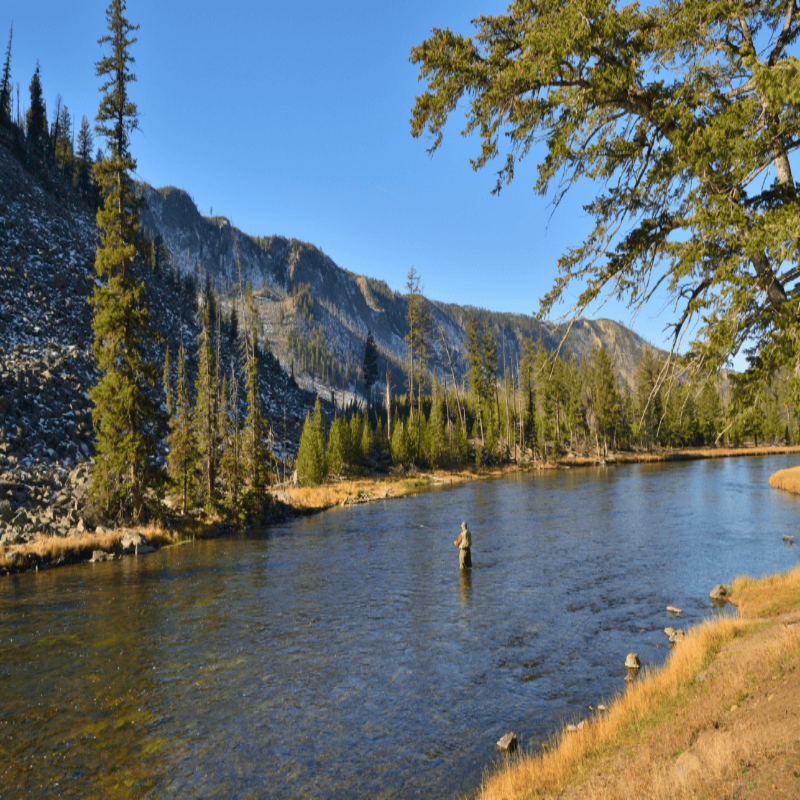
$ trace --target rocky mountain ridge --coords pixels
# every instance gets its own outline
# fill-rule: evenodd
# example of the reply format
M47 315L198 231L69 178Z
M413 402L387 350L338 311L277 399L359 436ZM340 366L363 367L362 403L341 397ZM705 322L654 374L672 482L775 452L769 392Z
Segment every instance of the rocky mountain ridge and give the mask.
M318 391L331 383L353 395L364 390L357 379L368 332L372 333L381 355L395 371L395 386L403 386L402 363L406 356L405 336L408 332L406 296L389 288L385 282L348 272L315 246L280 236L253 237L233 227L225 217L203 217L187 192L171 187L158 190L142 185L147 207L141 222L151 236L160 235L171 254L174 267L184 274L198 272L209 274L223 298L237 289L240 264L242 281L250 281L257 292L264 334L285 370L293 363L300 380L312 379L299 368L298 342L319 338L338 367L329 381L315 384ZM566 327L539 321L530 316L499 313L435 301L426 301L432 323L430 343L433 354L431 365L442 381L451 380L448 349L459 385L466 374L465 330L469 313L489 322L502 360L504 354L509 368L521 359L522 338L543 343L550 351L560 346ZM615 321L579 319L565 340L562 353L580 358L588 355L593 347L605 346L612 357L620 377L631 385L641 353L652 345ZM237 263L235 240L240 257Z

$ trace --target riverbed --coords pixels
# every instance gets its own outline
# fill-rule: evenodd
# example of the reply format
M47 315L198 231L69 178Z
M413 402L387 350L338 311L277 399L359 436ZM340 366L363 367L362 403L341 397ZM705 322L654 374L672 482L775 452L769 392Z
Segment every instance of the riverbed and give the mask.
M669 651L664 626L687 627L715 612L707 596L712 586L744 573L757 576L797 565L799 547L783 543L782 534L799 534L800 500L767 487L768 475L795 462L791 457L773 457L562 470L442 488L409 498L326 512L254 536L189 544L119 561L6 577L0 583L0 797L109 797L440 798L469 793L496 757L495 740L513 730L526 747L537 747L556 729L624 690L624 656L634 650L646 666L661 664ZM461 574L454 542L463 519L472 529L474 569ZM684 609L677 621L666 614L667 604Z

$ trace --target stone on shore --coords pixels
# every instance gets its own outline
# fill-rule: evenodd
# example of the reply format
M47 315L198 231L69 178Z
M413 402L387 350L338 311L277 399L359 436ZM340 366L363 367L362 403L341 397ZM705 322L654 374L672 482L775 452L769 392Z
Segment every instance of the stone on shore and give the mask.
M729 597L729 592L726 586L718 584L711 591L709 596L712 601L719 602L727 602Z
M142 535L136 532L127 531L121 541L122 554L132 554L138 551L141 552L141 548L146 545L146 540Z
M628 653L625 663L625 667L628 669L632 669L637 670L641 667L641 663L639 658L636 653Z
M92 563L114 560L115 557L113 553L108 553L104 551L100 550L95 550L90 561Z
M513 732L509 732L502 737L497 741L496 746L504 755L512 755L516 750L518 745L518 741L516 736Z
M671 645L675 644L681 641L685 638L685 634L683 630L672 628L674 627L665 627L664 632L668 637Z

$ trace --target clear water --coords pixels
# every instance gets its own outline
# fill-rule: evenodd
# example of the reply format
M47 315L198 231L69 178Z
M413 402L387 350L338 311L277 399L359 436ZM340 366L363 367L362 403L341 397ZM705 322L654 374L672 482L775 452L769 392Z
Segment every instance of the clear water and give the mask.
M565 471L471 484L305 518L256 537L197 543L106 564L85 565L0 579L0 797L440 798L469 793L496 756L494 742L509 730L534 747L562 723L585 716L591 706L624 689L624 656L634 650L645 664L661 664L667 653L668 603L683 608L682 628L714 613L707 596L712 586L744 573L756 576L796 566L800 547L783 544L782 533L800 533L800 502L767 486L769 474L791 463L785 456ZM461 575L454 541L462 518L471 523L474 570Z

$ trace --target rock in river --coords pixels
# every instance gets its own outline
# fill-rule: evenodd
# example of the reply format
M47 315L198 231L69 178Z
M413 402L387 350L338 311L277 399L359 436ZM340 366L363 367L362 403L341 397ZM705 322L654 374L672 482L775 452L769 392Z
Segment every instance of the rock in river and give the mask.
M640 669L641 665L640 659L636 653L629 653L624 664L627 669Z
M513 732L509 732L502 737L496 744L497 748L505 755L512 755L516 750L518 745L518 741L516 736Z

